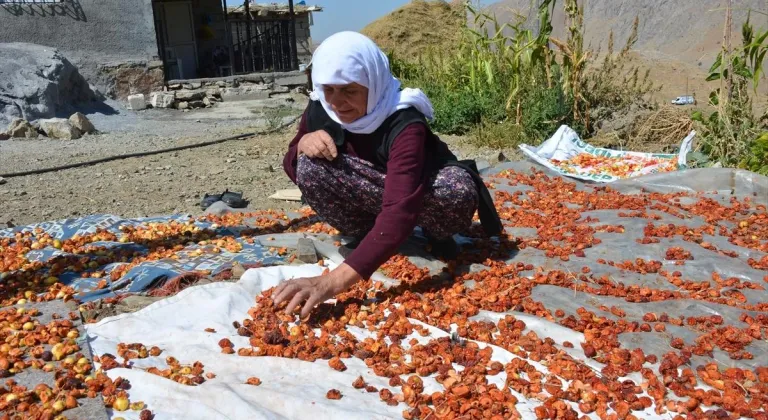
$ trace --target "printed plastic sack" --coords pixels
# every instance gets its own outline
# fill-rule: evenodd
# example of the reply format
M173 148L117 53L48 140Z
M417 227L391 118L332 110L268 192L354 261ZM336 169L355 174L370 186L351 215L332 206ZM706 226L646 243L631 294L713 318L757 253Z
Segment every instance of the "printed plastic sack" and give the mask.
M615 150L595 147L583 141L574 130L563 124L553 136L537 147L523 144L518 147L528 157L538 163L564 176L595 182L611 182L621 179L631 178L643 175L686 169L687 155L690 150L696 133L693 131L682 141L678 154L657 154Z

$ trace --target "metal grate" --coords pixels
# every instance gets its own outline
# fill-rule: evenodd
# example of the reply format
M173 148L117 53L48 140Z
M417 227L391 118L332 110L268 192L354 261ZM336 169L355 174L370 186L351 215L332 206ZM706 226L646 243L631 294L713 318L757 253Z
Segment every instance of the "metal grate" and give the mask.
M289 32L291 21L282 19L269 21L255 20L249 21L242 19L228 21L232 36L235 70L235 74L264 71L282 71L291 70L291 49Z

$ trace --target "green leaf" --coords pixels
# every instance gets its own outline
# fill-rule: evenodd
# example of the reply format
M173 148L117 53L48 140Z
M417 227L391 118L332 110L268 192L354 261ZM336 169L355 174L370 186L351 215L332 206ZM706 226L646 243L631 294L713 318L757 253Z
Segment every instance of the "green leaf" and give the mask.
M722 64L722 52L721 52L717 55L716 59L710 68L709 72L712 73L718 72L718 71Z
M717 106L719 104L719 100L720 90L719 88L714 90L709 94L709 101L713 106Z
M696 111L691 115L691 119L694 121L703 122L703 115L701 111Z

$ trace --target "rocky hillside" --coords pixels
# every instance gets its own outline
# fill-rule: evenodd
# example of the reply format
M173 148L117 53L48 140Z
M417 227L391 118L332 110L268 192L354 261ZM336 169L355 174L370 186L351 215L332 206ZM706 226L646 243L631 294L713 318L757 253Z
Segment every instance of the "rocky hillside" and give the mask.
M676 61L706 70L711 65L720 49L724 31L725 0L585 0L585 40L594 46L607 44L609 34L612 30L619 46L629 36L634 18L639 15L640 21L638 42L635 49L645 57L667 61ZM528 0L502 0L488 7L503 21L509 21L519 15L536 18L536 10L531 10L531 5L540 2ZM749 8L768 12L768 2L764 0L738 0L734 2L733 40L738 43L741 39L740 33L741 25L746 19ZM553 25L556 37L564 37L565 24L561 0L556 7ZM752 21L758 26L768 26L768 16L752 13Z
M616 50L623 46L630 33L634 17L640 16L638 40L632 55L634 64L641 69L651 69L651 78L663 88L655 99L665 103L679 95L692 94L704 99L713 86L705 82L706 72L720 50L723 34L725 0L587 0L585 11L585 40L592 48L606 47L610 31L614 31ZM428 47L450 49L460 34L459 29L465 16L460 2L413 0L412 2L368 25L363 31L383 48L402 57L413 58ZM502 0L489 6L486 10L496 15L500 22L508 22L524 16L534 26L537 22L537 0ZM737 0L734 13L733 40L737 44L741 41L740 29L750 7L768 11L768 0ZM563 12L563 0L558 0L554 18L554 37L565 38L566 27ZM750 19L759 27L768 27L768 18L765 14L753 13ZM768 83L764 83L760 90L768 92Z

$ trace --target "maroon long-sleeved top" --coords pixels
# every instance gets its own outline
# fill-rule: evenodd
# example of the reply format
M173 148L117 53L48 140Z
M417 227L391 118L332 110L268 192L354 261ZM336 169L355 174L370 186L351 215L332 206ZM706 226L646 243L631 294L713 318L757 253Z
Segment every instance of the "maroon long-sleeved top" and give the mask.
M367 279L385 262L396 253L399 247L411 234L423 205L423 199L427 191L425 167L425 152L428 135L428 128L423 123L414 123L409 125L396 137L390 150L387 164L382 209L376 220L374 227L345 261L351 267L362 277ZM345 132L345 150L338 151L371 162L375 160L377 144L370 140L370 135ZM298 142L308 131L305 113L301 120L297 134L289 145L289 149L284 159L284 170L295 184L298 153Z

